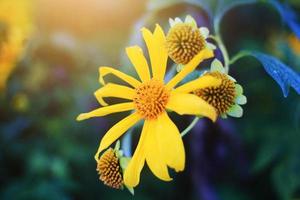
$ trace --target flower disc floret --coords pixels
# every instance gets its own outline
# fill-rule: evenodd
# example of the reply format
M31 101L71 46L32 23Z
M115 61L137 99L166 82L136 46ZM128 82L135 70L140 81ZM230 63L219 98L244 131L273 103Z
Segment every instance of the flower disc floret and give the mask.
M133 100L134 103L137 111L143 118L148 119L156 119L160 114L164 112L169 98L170 96L170 92L164 85L161 81L155 79L151 79L151 80L142 84L138 87L134 90L136 90L136 94Z
M97 162L97 170L99 174L99 179L106 185L113 188L117 189L121 189L123 185L123 180L121 172L121 170L118 157L116 156L115 152L112 148L108 148L110 149L106 150Z
M218 114L219 115L223 114L227 112L231 106L235 104L235 99L236 95L235 88L235 83L226 76L226 75L219 72L209 72L204 75L204 76L208 76L209 75L218 78L222 80L221 85L213 87L210 87L204 88L194 91L195 94L200 97L206 101L216 109Z
M172 59L175 62L179 64L186 64L196 55L202 50L205 48L206 44L205 38L203 37L198 29L189 24L180 23L171 28L166 38L166 45L168 52L169 55Z

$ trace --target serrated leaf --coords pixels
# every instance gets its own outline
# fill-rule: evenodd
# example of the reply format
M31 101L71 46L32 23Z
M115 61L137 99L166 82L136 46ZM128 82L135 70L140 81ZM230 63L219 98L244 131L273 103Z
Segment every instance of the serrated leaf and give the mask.
M297 14L289 5L285 3L286 4L281 3L277 0L269 0L269 3L274 6L279 13L282 19L289 27L295 34L300 40L300 29L299 16L297 16Z
M286 97L288 96L289 90L290 87L294 88L296 92L300 95L300 75L294 71L288 66L286 65L276 58L269 55L258 52L251 52L252 57L253 56L261 62L266 72L278 83L282 90L285 98Z

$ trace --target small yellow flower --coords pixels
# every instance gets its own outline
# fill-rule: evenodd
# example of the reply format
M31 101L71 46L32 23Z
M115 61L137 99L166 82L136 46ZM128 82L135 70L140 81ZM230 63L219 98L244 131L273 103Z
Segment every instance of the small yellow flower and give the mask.
M186 16L184 23L179 17L174 20L170 18L169 22L171 27L167 35L166 41L166 45L169 55L174 62L178 64L187 64L190 60L202 50L206 49L210 49L212 50L216 48L214 45L206 41L209 35L209 31L206 27L202 27L198 28L197 24L194 18L193 19L190 15Z
M31 1L19 0L1 0L0 3L0 91L5 89L6 83L7 80L14 69L16 62L23 49L24 41L28 36L32 28L31 20L30 16L31 14Z
M212 76L221 79L221 84L218 86L213 86L205 88L198 89L192 92L200 97L211 105L215 108L219 116L226 118L227 114L233 117L241 117L243 114L243 110L240 105L246 104L247 100L246 96L243 95L243 90L240 85L235 83L236 81L234 78L225 73L225 70L222 64L219 60L216 59L212 62L210 71L203 74L203 76Z
M128 165L124 173L124 184L130 187L134 187L138 185L142 168L146 161L153 174L162 180L167 181L171 180L168 171L168 167L175 169L175 171L183 171L185 164L185 153L183 143L178 129L168 116L167 110L174 111L179 114L200 115L216 120L217 115L214 108L202 99L191 93L194 90L211 86L216 86L220 84L220 80L210 76L201 77L193 81L187 83L175 88L183 79L195 69L202 60L210 58L214 55L210 49L205 49L200 52L177 74L165 85L164 78L166 70L168 55L165 45L166 40L164 32L159 25L157 25L153 33L144 27L141 31L147 47L151 63L151 72L146 59L141 48L137 46L127 47L126 52L141 80L138 80L110 67L99 67L100 76L99 80L104 86L95 92L95 95L100 104L104 106L90 112L81 114L77 118L77 120L84 120L93 117L99 117L114 113L133 110L134 112L113 126L105 135L101 141L97 152L94 159L98 160L100 152L107 148L130 128L141 120L144 121L142 132L137 146L133 156ZM120 85L112 83L105 84L103 77L109 74L113 74L129 84L130 87ZM121 103L113 105L107 105L103 98L105 97L116 97L129 100L129 102Z

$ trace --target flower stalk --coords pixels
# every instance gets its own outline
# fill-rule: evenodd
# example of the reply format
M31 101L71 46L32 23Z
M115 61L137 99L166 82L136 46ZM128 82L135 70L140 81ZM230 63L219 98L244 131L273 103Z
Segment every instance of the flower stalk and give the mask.
M180 135L182 136L180 137L184 137L187 133L189 133L192 128L196 125L200 118L201 117L196 116L186 129L183 130Z

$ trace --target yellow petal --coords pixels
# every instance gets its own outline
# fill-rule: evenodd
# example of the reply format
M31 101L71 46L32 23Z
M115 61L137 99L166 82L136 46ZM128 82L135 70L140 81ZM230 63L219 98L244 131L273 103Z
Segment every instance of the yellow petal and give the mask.
M216 120L217 116L217 114L214 108L198 96L191 94L182 93L172 92L168 103L166 107L169 109L174 111L181 115L185 114L194 115L199 115L207 117L214 121Z
M152 34L148 29L144 28L141 30L143 35L143 37L147 46L150 59L152 68L153 77L160 80L163 80L164 78L165 73L167 64L168 55L167 51L165 47L165 42L166 40L165 35L161 27L157 24L154 33Z
M144 82L150 80L150 74L148 64L146 59L141 48L138 46L134 46L126 48L127 57L128 56L135 69L139 76L143 83Z
M133 113L122 120L109 129L102 139L99 146L97 153L95 155L95 160L98 160L99 154L100 152L108 147L115 141L120 137L131 127L138 122L141 118L137 113Z
M189 82L185 84L180 86L174 90L174 92L189 93L198 89L202 89L202 88L218 86L221 84L221 79L216 78L212 76L206 75L205 76L201 76L201 77L195 80Z
M149 132L149 123L146 122L148 121L145 121L141 135L137 146L133 156L128 165L124 173L124 183L126 186L133 187L137 186L140 180L140 174L145 162L146 141L147 135Z
M98 101L102 106L107 106L107 104L103 99L103 97L114 97L126 99L132 100L135 94L135 93L134 89L124 86L116 84L108 83L101 88L97 90L94 94Z
M173 88L189 74L195 70L195 68L204 60L213 57L213 51L208 49L204 49L193 58L189 63L185 65L181 71L177 74L168 82L166 86L170 89Z
M174 169L178 172L179 171L183 171L185 166L185 152L183 142L178 129L168 116L167 113L163 113L165 114L160 115L158 119L157 118L158 123L157 128L156 135L159 139L159 146L161 150L161 153L168 166Z
M149 133L147 134L146 143L146 161L150 169L153 173L156 176L160 179L165 181L169 181L172 180L169 175L167 166L163 150L159 144L160 136L157 132L161 133L165 133L160 131L162 131L163 130L159 130L157 126L158 122L157 120L146 121L149 123Z
M107 115L113 113L121 112L125 111L132 110L134 109L134 105L133 102L128 102L130 103L122 103L109 106L103 107L97 109L87 113L83 113L78 116L77 119L79 121L87 119L94 117L98 117Z
M116 76L122 80L126 82L135 88L139 86L142 83L140 82L134 78L122 72L117 70L110 67L101 66L103 67L99 67L99 74L100 74L99 78L99 82L103 85L105 85L105 81L104 81L103 77L109 74L112 74Z

